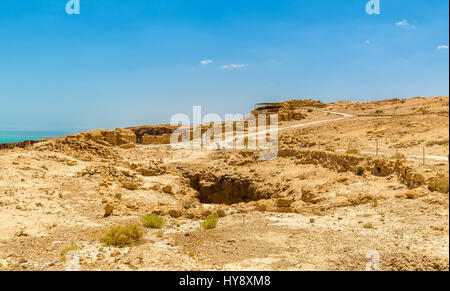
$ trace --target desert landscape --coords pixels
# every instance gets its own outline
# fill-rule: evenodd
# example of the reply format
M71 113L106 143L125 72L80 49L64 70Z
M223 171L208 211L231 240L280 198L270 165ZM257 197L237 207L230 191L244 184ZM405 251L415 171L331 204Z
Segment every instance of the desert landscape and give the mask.
M449 270L449 97L415 98L363 102L346 101L331 103L309 100L295 100L257 105L252 114L277 114L279 119L278 154L274 160L260 160L260 151L252 149L226 149L222 147L203 149L171 148L170 135L178 127L162 125L87 132L46 141L2 145L0 151L0 270L65 270L73 255L77 255L80 270L174 270L187 271L210 270L362 270L366 270L374 251L379 254L379 269L385 271L414 270Z

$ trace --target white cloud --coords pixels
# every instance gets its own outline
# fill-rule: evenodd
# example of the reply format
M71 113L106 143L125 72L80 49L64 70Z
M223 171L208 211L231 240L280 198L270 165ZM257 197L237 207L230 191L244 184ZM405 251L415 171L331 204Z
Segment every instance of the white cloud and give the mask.
M370 40L366 40L365 43L366 45L370 45L371 43L371 41Z
M246 67L248 65L242 64L231 64L227 65L223 65L219 67L222 69L238 69Z
M208 65L214 63L214 61L209 59L205 60L202 60L200 63L203 65Z
M449 49L449 46L447 45L440 45L436 48L439 50Z
M408 21L405 19L396 23L396 26L408 26L410 25Z

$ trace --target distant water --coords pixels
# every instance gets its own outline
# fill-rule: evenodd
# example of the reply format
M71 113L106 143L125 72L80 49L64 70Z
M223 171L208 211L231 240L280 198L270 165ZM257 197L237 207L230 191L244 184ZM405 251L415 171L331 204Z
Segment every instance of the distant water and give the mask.
M0 144L5 143L10 143L19 142L27 140L38 140L51 137L55 137L65 135L74 134L74 131L36 131L14 130L0 130Z

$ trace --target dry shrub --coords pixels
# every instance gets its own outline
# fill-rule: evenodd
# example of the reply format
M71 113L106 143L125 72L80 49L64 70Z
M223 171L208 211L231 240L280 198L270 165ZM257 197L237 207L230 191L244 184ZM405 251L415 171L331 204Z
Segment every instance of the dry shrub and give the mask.
M399 160L405 160L407 159L406 155L405 155L401 153L396 153L397 154L393 155L393 158Z
M346 152L346 154L351 155L358 155L360 153L358 149L348 149Z
M310 170L312 171L307 171L303 172L296 176L296 178L302 180L306 180L311 177L317 175L317 172L314 170Z
M159 229L163 227L165 223L164 218L161 217L155 214L150 214L143 217L142 218L142 222L145 227Z
M449 176L447 175L439 175L439 176L432 178L429 180L428 185L430 191L436 191L444 193L449 193Z
M214 215L210 215L199 225L204 229L212 229L216 228L217 225L219 220L219 216L216 214L212 214Z
M326 151L331 152L335 152L335 148L333 147L327 146L325 149Z
M123 226L114 226L102 237L100 239L101 242L108 246L124 247L130 245L134 243L143 237L143 233L142 229L139 225L135 224L130 224Z
M79 251L79 249L78 247L74 245L69 245L71 246L65 246L63 250L61 252L61 259L62 261L66 261L67 257L67 253L68 254L71 252L75 252Z

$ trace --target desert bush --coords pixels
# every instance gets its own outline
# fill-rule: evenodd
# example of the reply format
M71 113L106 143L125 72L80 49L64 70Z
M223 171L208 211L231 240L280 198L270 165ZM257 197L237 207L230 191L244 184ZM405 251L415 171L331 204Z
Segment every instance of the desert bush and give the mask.
M358 149L348 149L346 152L346 154L349 154L356 155L360 153Z
M439 176L432 178L429 180L428 185L430 191L436 191L444 193L449 193L449 176L445 175L439 175Z
M306 172L303 172L296 176L296 178L300 179L301 180L305 180L311 177L312 176L316 176L317 174L318 173L314 170Z
M365 229L372 229L375 227L370 223L368 223L363 226Z
M212 214L214 215L210 215L199 225L204 229L212 229L216 228L217 225L219 220L219 216L216 214Z
M405 155L401 153L395 153L397 154L393 155L393 158L399 160L405 160L407 159Z
M78 247L74 245L69 245L71 246L65 246L63 250L61 252L61 259L62 261L66 261L67 257L67 254L70 252L74 252L79 250L79 248Z
M164 218L159 216L155 214L150 214L143 217L142 218L142 222L145 227L159 229L163 227L165 223L165 222Z
M139 225L135 224L130 224L123 226L114 226L102 237L100 239L101 242L108 246L124 247L130 245L134 243L143 237L143 233L142 229Z
M331 152L335 152L335 148L333 147L327 146L325 149L326 151Z
M159 238L163 237L164 236L164 232L161 230L158 231L154 234Z

